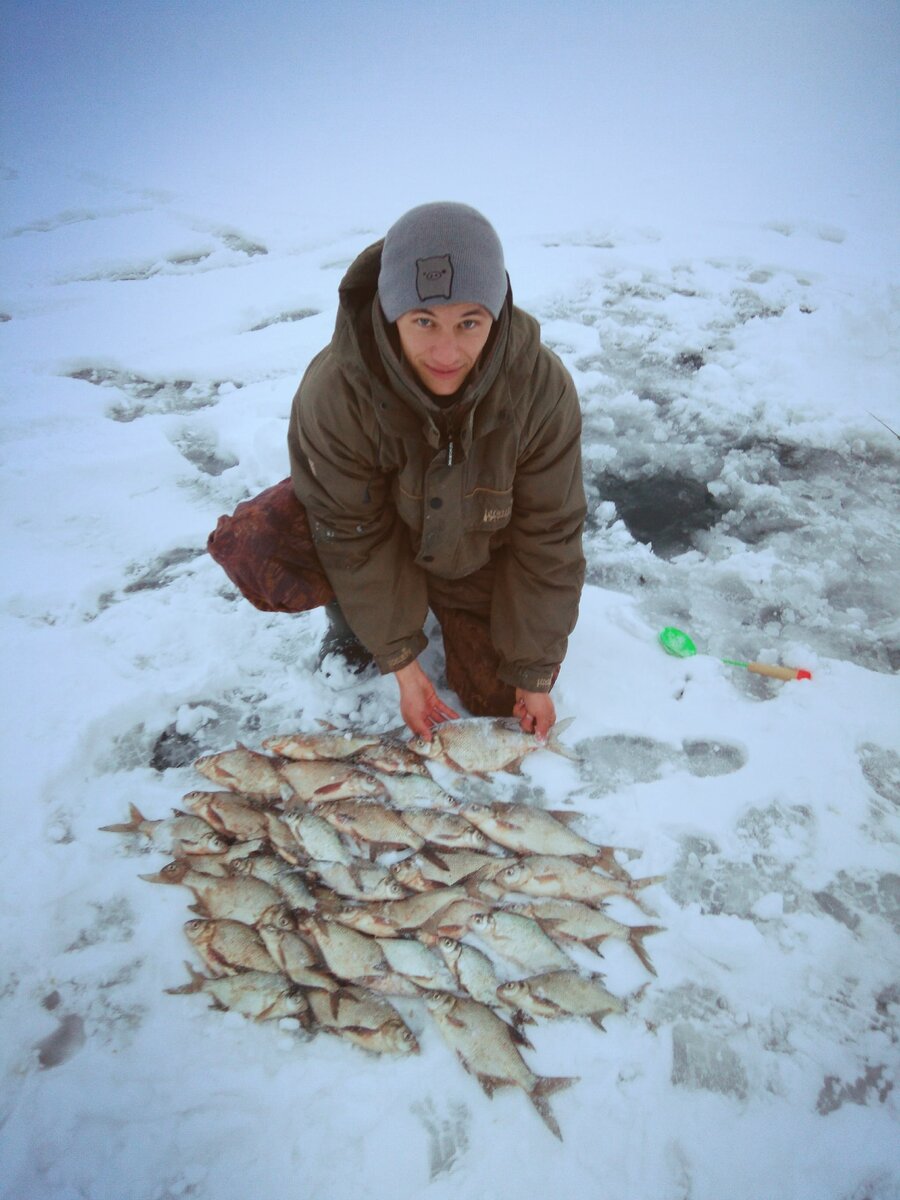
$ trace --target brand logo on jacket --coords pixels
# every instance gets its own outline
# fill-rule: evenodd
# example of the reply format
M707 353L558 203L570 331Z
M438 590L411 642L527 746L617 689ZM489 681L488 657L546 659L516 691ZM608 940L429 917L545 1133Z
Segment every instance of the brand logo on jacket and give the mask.
M503 508L487 509L485 510L483 519L485 523L489 523L508 519L511 515L512 509L512 505Z
M417 272L416 289L420 300L425 301L431 299L451 299L453 271L450 255L416 259Z

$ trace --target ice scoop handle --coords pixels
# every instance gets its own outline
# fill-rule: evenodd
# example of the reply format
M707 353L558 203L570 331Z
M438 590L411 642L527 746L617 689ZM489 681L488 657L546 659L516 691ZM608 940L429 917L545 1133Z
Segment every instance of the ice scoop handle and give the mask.
M757 662L749 662L745 665L750 672L782 680L811 679L811 674L808 670Z

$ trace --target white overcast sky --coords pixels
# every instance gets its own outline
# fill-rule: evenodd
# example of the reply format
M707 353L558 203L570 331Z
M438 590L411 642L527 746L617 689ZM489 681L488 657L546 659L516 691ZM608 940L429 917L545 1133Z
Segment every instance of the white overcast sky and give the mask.
M556 2L352 0L255 0L6 0L2 5L2 160L12 168L36 159L186 196L199 187L307 216L378 222L421 200L454 197L528 221L556 222L593 213L648 219L671 210L738 218L806 213L834 221L886 214L897 207L900 56L900 5L894 0L710 0L560 0Z

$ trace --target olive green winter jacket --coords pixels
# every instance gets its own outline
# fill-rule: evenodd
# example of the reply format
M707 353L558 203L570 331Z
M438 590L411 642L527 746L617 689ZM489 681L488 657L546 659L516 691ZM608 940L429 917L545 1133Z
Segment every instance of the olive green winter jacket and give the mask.
M376 296L382 242L365 249L344 276L333 340L311 361L294 398L288 441L294 490L308 512L319 557L349 623L385 674L408 664L424 649L429 582L460 608L477 607L472 573L493 572L490 600L491 633L504 682L533 691L548 691L576 620L584 573L581 537L585 508L581 470L580 409L571 377L553 353L541 345L538 322L512 305L511 295L456 404L442 410L404 364L394 329L384 321Z

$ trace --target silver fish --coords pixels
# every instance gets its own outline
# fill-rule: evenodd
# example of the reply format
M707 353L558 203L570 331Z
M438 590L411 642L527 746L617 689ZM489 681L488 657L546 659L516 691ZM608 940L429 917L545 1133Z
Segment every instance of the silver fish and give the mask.
M471 931L503 957L528 971L535 972L571 968L572 961L543 930L537 922L522 914L499 910L476 915L471 922Z
M184 798L185 804L218 831L242 841L268 839L283 857L295 864L298 860L296 840L289 829L276 813L255 803L248 798L228 792L191 791Z
M603 1019L610 1014L622 1014L625 1010L624 1002L604 989L602 975L592 975L586 978L574 970L544 973L520 980L503 983L497 988L496 995L504 1003L539 1017L549 1019L584 1016L603 1031Z
M329 731L314 733L299 732L267 738L263 742L263 747L283 757L298 761L325 760L341 760L349 758L366 749L378 745L381 734L360 734L347 731Z
M403 886L415 891L426 891L445 886L452 886L496 864L499 871L512 860L505 858L496 858L491 855L472 850L442 850L441 857L445 865L441 867L419 854L414 854L391 865L388 870Z
M285 762L279 769L279 778L282 785L286 785L289 793L283 802L286 808L318 803L322 801L351 797L379 795L384 793L384 785L371 775L343 761L325 760Z
M596 906L612 895L625 896L640 907L644 907L635 892L664 880L664 876L653 876L626 882L602 874L567 857L550 855L530 855L506 866L493 876L483 894L499 897L511 893L518 893L538 898L545 897L575 900Z
M249 925L264 923L276 924L286 928L294 927L291 914L280 893L270 885L254 878L241 878L210 876L191 869L188 860L175 860L157 873L139 875L147 881L169 884L181 884L193 890L196 900L195 911L204 916L239 920Z
M332 914L336 921L376 937L397 937L417 929L455 901L469 898L460 886L416 894L404 899L373 904L340 907Z
M285 811L282 818L290 830L299 847L309 859L340 863L349 866L354 862L354 856L345 846L340 837L324 818L306 809L298 808Z
M558 736L565 731L575 718L570 718L557 724L543 743L532 734L523 733L517 720L509 718L466 718L445 722L435 727L430 742L420 736L409 740L410 748L420 755L442 763L456 770L483 776L493 771L505 770L512 773L517 772L522 761L528 754L541 749L546 749L577 761L577 756L558 741Z
M373 772L374 776L380 781L391 803L400 807L430 805L445 808L451 807L458 803L457 798L445 790L427 773L427 769L423 767L426 774Z
M376 802L358 799L344 799L325 802L316 806L316 815L320 815L339 832L353 839L360 845L364 844L378 850L412 848L428 854L440 865L442 859L427 846L424 838L415 832L405 821L399 813Z
M536 1076L526 1064L515 1044L516 1033L487 1006L474 1000L436 991L425 996L425 1003L446 1043L454 1051L466 1070L475 1076L487 1095L491 1097L495 1089L502 1086L518 1086L524 1091L551 1132L562 1141L562 1134L546 1100L548 1096L578 1081L574 1078Z
M323 1030L342 1037L367 1050L378 1053L410 1054L419 1052L419 1045L413 1033L394 1009L387 1003L357 988L350 987L342 990L335 1007L327 995L312 989L308 994L309 1004L316 1022Z
M184 928L186 935L205 963L212 975L217 976L248 970L276 972L280 969L272 958L258 932L252 927L232 919L222 918L216 920L208 919L194 919L185 923Z
M572 831L560 820L548 811L526 805L496 802L490 805L472 804L460 807L459 813L497 844L521 854L536 854L566 856L577 856L582 863L597 865L612 875L617 871L621 877L622 871L614 857L612 847L596 845Z
M292 910L313 910L317 903L306 885L304 871L288 866L283 859L271 854L258 854L236 861L231 867L231 874L235 876L250 876L268 883L278 891Z
M308 864L308 870L313 873L336 894L346 899L379 901L401 899L410 893L388 868L379 865L355 862L348 866L342 863L314 860Z
M440 937L437 942L437 947L458 985L473 999L483 1004L492 1005L496 1003L500 982L488 957L476 948L449 937Z
M229 848L229 842L208 823L199 816L176 811L174 817L157 820L147 820L134 803L129 805L130 822L99 827L101 831L124 833L136 833L145 837L158 849L178 857L201 855L205 856L222 854Z
M653 925L629 926L616 921L597 909L575 901L549 900L515 906L518 912L532 917L553 939L581 943L594 950L608 937L623 941L629 945L649 972L657 974L643 945L643 939L651 934L662 931L662 927Z
M377 941L393 973L408 978L419 989L445 989L453 987L453 980L442 962L420 942L411 938L384 938ZM419 994L418 989L414 994Z
M312 946L297 932L262 924L259 928L260 936L268 952L280 971L297 984L306 987L314 987L331 992L337 991L341 984L327 970L323 969Z
M277 800L281 798L282 781L277 772L278 760L253 751L239 743L235 749L201 757L195 761L194 767L207 778L231 791L259 800Z
M191 977L191 982L180 987L164 989L170 994L183 994L203 991L213 999L212 1007L236 1011L249 1018L259 1021L293 1017L307 1025L309 1018L309 1008L304 992L279 973L249 971L217 978L209 978L193 970L190 964L186 964Z
M486 851L491 844L480 830L458 813L432 809L403 808L399 810L402 820L431 845L453 849L468 849Z

